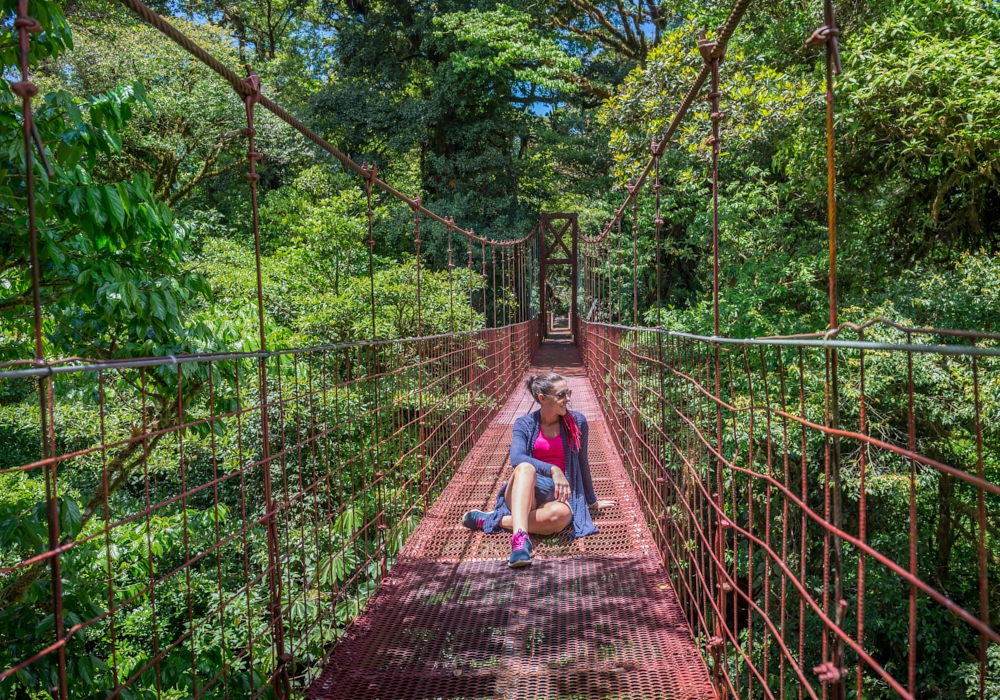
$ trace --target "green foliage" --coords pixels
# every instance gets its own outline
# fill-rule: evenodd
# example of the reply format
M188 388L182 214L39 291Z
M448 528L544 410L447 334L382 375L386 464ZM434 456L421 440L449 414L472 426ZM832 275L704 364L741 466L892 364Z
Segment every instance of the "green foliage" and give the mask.
M532 19L530 15L500 4L492 11L471 10L467 12L455 12L433 18L433 23L445 30L437 32L439 37L449 32L463 44L468 44L471 48L452 52L450 61L455 65L455 72L476 71L507 83L517 81L534 85L544 90L560 90L573 93L577 88L569 77L582 66L577 57L567 55L564 50L554 39L532 30Z
M56 57L73 48L73 38L60 5L50 0L37 0L29 5L29 16L34 17L42 26L42 33L35 36L29 47L29 66L35 66L43 59ZM7 71L19 66L20 55L17 40L4 43L0 50L0 61ZM5 26L11 26L17 16L18 0L3 0L0 10L4 18ZM12 37L16 37L18 32L12 32Z
M929 318L927 303L908 296L935 279L963 279L996 251L998 235L991 212L999 205L994 159L999 88L991 70L1000 40L1000 19L994 7L976 2L873 3L846 16L841 48L845 72L836 83L840 304L870 314L890 299L904 316ZM788 53L776 38L809 24L801 8L768 9L750 15L751 27L738 31L722 69L722 153L719 164L723 331L736 336L782 334L815 330L823 325L826 287L825 136L822 65L813 49ZM704 331L711 328L711 204L706 187L711 151L703 142L710 129L707 112L695 104L661 163L664 229L660 262L663 280L661 319L670 327ZM695 48L696 28L708 21L700 12L666 34L644 68L634 71L600 113L611 134L618 177L631 176L647 156L649 137L663 131L702 62ZM640 301L647 319L655 319L655 250L640 261ZM983 309L976 317L967 314L960 322L985 329L997 324L967 284L963 293L947 293L955 307ZM642 197L641 237L651 249L652 191ZM621 294L631 300L631 286Z
M157 30L138 21L128 10L95 0L87 0L72 13L76 49L60 57L38 81L43 90L65 90L77 95L99 94L123 82L138 82L149 87L150 110L137 112L120 131L122 143L118 153L99 164L102 178L119 179L144 172L151 178L153 195L185 212L218 208L230 216L243 210L235 203L246 199L247 187L240 174L246 163L246 140L241 133L246 121L244 106L227 83L173 42L164 40ZM259 143L269 156L262 168L266 178L307 156L308 151L300 137L264 109L258 109L255 121ZM227 65L237 70L242 62L225 31L212 25L175 18L175 26ZM261 69L267 82L272 83L266 65Z
M274 62L281 63L284 70L299 69L299 77L310 69L314 70L319 66L300 59L323 57L330 38L322 36L330 30L329 5L319 0L271 0L267 3L249 2L231 2L227 0L154 0L148 4L164 14L180 14L192 18L206 19L231 35L242 63L253 57L255 63Z
M418 305L416 263L412 262L380 268L371 279L368 275L348 276L344 269L338 282L328 260L314 258L304 246L280 250L262 261L270 344L289 346L372 339L372 287L374 283L375 338L404 338L418 336L418 307L421 313L420 336L482 327L484 317L469 306L469 293L480 294L483 284L481 276L456 267L450 281L446 272L421 270L421 292ZM233 315L251 318L256 296L254 263L230 243L215 241L205 247L206 272L218 294L220 308Z
M121 154L122 133L137 108L152 109L141 83L136 82L82 100L62 91L49 93L35 103L34 117L52 168L51 176L44 169L36 151L32 160L36 179L35 200L41 270L40 303L60 322L47 324L47 340L56 354L82 354L112 357L161 354L169 350L203 345L210 337L201 328L184 323L184 305L194 297L211 295L202 277L184 269L190 231L153 195L149 176L142 173L120 180L94 177L97 165ZM0 95L0 170L5 184L0 189L4 207L0 215L3 291L0 300L0 318L13 330L6 353L24 357L31 316L32 280L24 178L24 149L19 106L4 82Z
M382 177L480 233L503 239L523 235L543 211L577 211L587 234L605 224L625 193L621 184L647 157L650 137L662 132L701 65L696 30L721 24L727 3L681 2L634 7L599 2L417 5L401 0L180 1L153 4L231 68L252 61L268 93L294 109L357 161L377 161ZM35 161L46 354L113 358L258 347L257 285L246 168L243 106L231 88L177 47L105 0L32 1L29 7L46 30L32 39L33 79L43 90L33 104L53 175ZM838 7L845 72L836 85L842 318L859 321L878 314L917 324L998 330L998 53L1000 25L995 5L967 0L878 1ZM229 697L250 697L272 670L270 657L227 646L221 627L247 629L269 650L266 593L242 596L244 554L252 576L262 572L268 552L262 527L244 528L235 487L214 502L206 493L110 531L115 560L107 564L101 528L145 509L147 485L154 503L180 492L179 446L170 440L128 443L135 430L172 430L180 419L234 413L257 399L246 395L256 365L219 362L209 371L193 365L148 370L141 398L139 373L74 378L56 384L58 451L117 445L67 465L59 474L62 536L78 539L63 556L70 624L108 611L107 580L114 579L119 602L134 597L117 615L118 654L111 655L105 621L70 640L72 697L97 697L132 673L150 690L153 604L145 583L183 563L185 547L208 552L221 536L246 535L191 569L191 590L200 615L230 596L240 600L192 636L203 678L230 664ZM266 344L273 349L371 338L393 338L482 328L490 296L479 273L446 266L452 242L464 264L464 241L448 241L443 227L423 221L418 298L413 213L375 191L372 248L368 248L367 205L360 182L259 108L261 266ZM821 51L801 44L821 19L815 2L756 6L743 22L722 66L724 123L720 200L723 333L745 336L813 331L826 325L825 138ZM703 333L712 329L708 114L699 100L661 162L661 250L654 247L652 191L641 196L634 253L629 221L598 250L601 320L632 322L632 299L638 299L638 321ZM287 573L293 589L324 591L294 599L287 632L303 635L304 660L318 657L357 614L381 575L377 552L393 558L419 518L415 460L402 461L397 483L359 497L332 517L328 551L308 551ZM0 360L30 358L32 317L20 107L4 83L0 102ZM916 360L922 451L967 464L973 444L969 411L947 399L970 393L969 368L944 358ZM948 558L948 593L965 601L973 552L964 530L971 494L921 471L918 497L921 522L956 523L953 541L929 525L919 531L922 550ZM181 434L188 478L201 479L262 459L259 415L200 424ZM0 476L0 549L5 567L47 549L42 476L14 471ZM16 595L0 589L0 660L19 659L52 638L48 578L37 575ZM363 454L393 427L372 417L374 397L347 388L298 409L316 416L333 450ZM22 381L0 383L0 468L13 468L40 459L37 386ZM921 607L921 638L930 652L919 682L927 694L971 686L975 672L941 616ZM872 428L905 443L904 367L897 359L871 356ZM869 484L871 523L886 530L908 514L905 466L883 455L872 461ZM873 643L898 662L905 648L905 590L874 569L870 581L892 590L868 608ZM185 631L187 587L176 575L158 588L156 609L163 639ZM297 365L272 357L274 382L293 387L317 372L377 371L358 354L334 369L315 358ZM293 468L332 468L326 497L361 493L375 474L339 457ZM164 698L193 696L189 649L183 646L159 661ZM439 422L488 403L481 395L427 393L424 411ZM0 694L40 695L52 680L52 667L39 664L0 685ZM393 404L411 417L420 373L398 379ZM290 408L271 428L292 444L308 438ZM380 540L366 540L378 497L393 508ZM257 474L241 487L259 517L263 484ZM906 539L883 533L875 545L901 557ZM984 381L984 410L995 425L998 389ZM318 605L334 610L326 629L305 624ZM0 50L7 75L15 75L17 48L9 41ZM414 350L399 345L402 367L421 366ZM313 531L304 516L286 523L294 536ZM858 466L846 460L849 512ZM902 340L891 332L872 331L870 339ZM941 576L938 562L920 574ZM3 0L8 21L17 4ZM117 398L100 408L100 393Z
M523 236L535 223L537 212L568 190L588 198L595 189L559 177L559 166L578 162L579 153L565 159L551 146L554 141L580 146L596 146L599 155L606 152L598 125L582 114L581 103L594 100L584 59L585 49L545 23L538 9L492 4L471 8L461 2L417 8L408 2L347 3L336 24L338 30L336 79L313 99L313 114L317 122L359 160L375 160L390 179L410 177L412 164L418 164L417 184L425 199L443 214L452 214L460 224L495 239ZM553 131L553 122L538 115L548 109L569 114L575 128ZM592 159L606 169L605 160Z

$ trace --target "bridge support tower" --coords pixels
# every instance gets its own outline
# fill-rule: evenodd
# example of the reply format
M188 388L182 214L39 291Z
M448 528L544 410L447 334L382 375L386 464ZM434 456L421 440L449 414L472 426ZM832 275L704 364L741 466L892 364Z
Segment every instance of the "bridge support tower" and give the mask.
M571 304L569 314L570 328L574 341L578 343L577 312L578 276L578 235L579 231L577 213L542 213L540 219L540 236L539 291L540 333L543 340L549 333L548 312L547 275L550 267L560 265L570 265L571 293Z

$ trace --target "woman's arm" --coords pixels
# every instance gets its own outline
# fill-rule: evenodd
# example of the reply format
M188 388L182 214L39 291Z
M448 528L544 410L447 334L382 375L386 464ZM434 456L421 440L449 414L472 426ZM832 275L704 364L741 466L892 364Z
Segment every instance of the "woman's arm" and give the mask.
M524 421L518 420L513 427L512 441L510 451L510 462L512 467L525 462L532 464L538 473L551 478L552 465L533 458L528 444L531 438L531 431L527 426Z
M594 487L588 457L589 425L586 419L582 414L578 414L580 417L579 426L581 430L579 460L586 501L588 505L595 505L598 501Z

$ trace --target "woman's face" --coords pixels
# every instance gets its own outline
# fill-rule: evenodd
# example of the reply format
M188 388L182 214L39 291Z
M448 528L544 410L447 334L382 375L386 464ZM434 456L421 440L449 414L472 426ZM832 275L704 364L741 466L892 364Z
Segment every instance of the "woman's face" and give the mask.
M553 384L552 388L545 394L540 394L538 398L543 409L560 416L566 415L570 399L570 392L566 383L564 380L559 380Z

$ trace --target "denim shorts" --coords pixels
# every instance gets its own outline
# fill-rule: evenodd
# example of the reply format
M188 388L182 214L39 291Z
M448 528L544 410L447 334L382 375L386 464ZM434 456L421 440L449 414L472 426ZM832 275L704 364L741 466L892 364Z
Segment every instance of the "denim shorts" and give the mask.
M548 503L556 500L554 486L554 482L552 478L541 474L536 474L536 483L534 489L536 508Z

